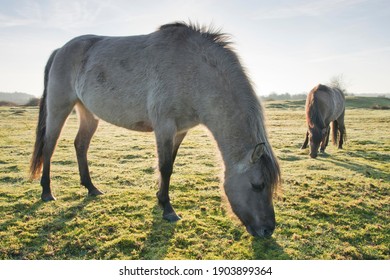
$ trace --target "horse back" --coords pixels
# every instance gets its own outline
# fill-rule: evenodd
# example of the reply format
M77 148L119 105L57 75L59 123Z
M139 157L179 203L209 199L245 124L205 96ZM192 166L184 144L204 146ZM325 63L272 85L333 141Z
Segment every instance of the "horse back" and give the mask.
M345 99L344 95L342 91L336 88L332 88L324 85L319 84L309 93L308 98L306 104L306 108L307 118L309 119L318 118L317 122L322 122L323 126L327 126L330 122L335 120L339 118L343 113L345 109Z
M115 125L138 130L140 127L149 131L157 126L157 122L163 122L168 119L175 120L179 130L189 129L199 123L205 123L216 116L220 107L215 106L226 99L225 95L232 99L244 86L247 91L252 93L250 84L234 52L230 50L222 34L205 32L193 27L187 27L181 24L165 26L150 34L124 37L108 37L87 35L75 38L61 48L56 57L53 67L53 84L63 97L68 90L68 97L73 103L80 102L97 117Z
M160 31L145 35L115 37L88 35L76 37L59 49L52 67L50 80L53 86L50 95L53 102L81 103L97 117L115 125L139 131L153 131L158 119L179 119L179 129L184 129L195 126L198 122L191 95L182 93L194 92L196 88L193 80L198 77L190 66L194 67L197 58L193 55L189 55L188 48L173 34L164 34Z

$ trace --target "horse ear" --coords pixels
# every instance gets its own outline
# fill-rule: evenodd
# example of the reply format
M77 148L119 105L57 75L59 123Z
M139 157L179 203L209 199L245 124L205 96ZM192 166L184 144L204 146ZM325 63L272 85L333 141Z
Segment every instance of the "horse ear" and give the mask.
M257 162L263 155L265 150L264 145L265 147L265 143L264 142L257 144L255 147L251 157L251 161L249 162L253 163Z

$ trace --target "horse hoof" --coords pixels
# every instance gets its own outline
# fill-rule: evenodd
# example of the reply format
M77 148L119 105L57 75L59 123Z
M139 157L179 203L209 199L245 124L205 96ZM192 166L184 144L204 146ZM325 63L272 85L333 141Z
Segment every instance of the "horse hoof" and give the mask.
M180 218L176 213L168 213L170 214L163 215L163 219L164 219L170 222L177 222L177 221L181 220L181 216Z
M89 191L88 194L90 196L97 196L105 194L96 188L94 189Z
M42 194L41 197L42 201L47 202L51 201L55 201L57 199L50 193L46 194Z

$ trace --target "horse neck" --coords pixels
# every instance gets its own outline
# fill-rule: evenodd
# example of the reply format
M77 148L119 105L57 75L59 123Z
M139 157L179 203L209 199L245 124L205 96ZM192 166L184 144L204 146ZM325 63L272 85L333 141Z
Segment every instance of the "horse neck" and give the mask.
M242 99L237 97L240 95L232 96L227 95L214 99L215 102L210 103L211 108L221 108L219 109L214 109L213 113L206 118L203 123L212 133L217 143L225 164L225 172L234 169L247 155L249 151L255 147L255 145L261 142L267 142L267 137L264 128L263 118L261 106L255 96L250 96L247 98L241 94Z
M313 127L317 127L321 129L325 127L324 120L321 111L320 101L318 95L317 95L312 94L312 99L309 103L307 109L306 107L307 113L307 119L309 123L309 126Z

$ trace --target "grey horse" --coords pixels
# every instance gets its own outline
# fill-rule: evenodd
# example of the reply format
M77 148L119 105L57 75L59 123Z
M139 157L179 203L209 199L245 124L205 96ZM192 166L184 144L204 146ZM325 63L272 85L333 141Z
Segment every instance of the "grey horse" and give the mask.
M88 35L75 38L53 53L49 59L45 69L44 90L40 105L36 139L30 170L33 178L38 176L43 166L41 181L43 201L55 200L50 185L50 161L63 125L73 108L77 109L80 127L74 143L76 151L81 182L88 190L89 196L102 194L91 181L87 160L87 153L91 139L97 127L99 119L118 126L133 130L155 133L160 177L157 198L163 209L163 218L173 222L179 219L170 202L169 187L174 162L178 149L188 130L199 124L206 126L211 132L216 141L223 158L225 169L224 189L233 211L246 227L249 233L255 236L271 236L275 227L275 215L273 205L273 194L280 181L280 168L267 137L262 108L239 60L225 34L193 24L173 23L162 26L152 34L126 37L111 37Z

